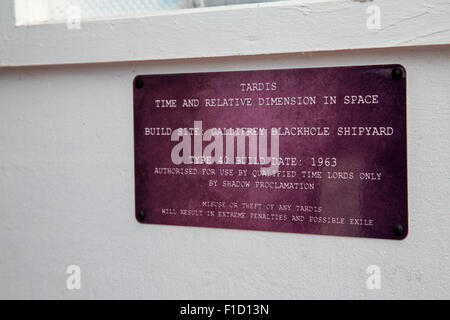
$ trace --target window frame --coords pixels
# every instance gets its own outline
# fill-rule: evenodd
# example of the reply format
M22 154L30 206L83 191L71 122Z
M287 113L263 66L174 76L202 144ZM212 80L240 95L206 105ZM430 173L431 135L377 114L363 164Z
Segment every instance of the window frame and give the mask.
M69 30L65 24L47 24L27 26L15 26L14 15L14 1L0 1L0 67L67 64L203 58L252 55L385 48L413 46L450 45L450 3L446 1L434 1L433 5L428 5L419 0L383 0L366 2L343 0L309 0L294 2L279 2L177 10L153 14L148 16L128 19L82 21L80 30ZM367 7L377 5L381 11L381 29L367 29L366 23L368 16Z

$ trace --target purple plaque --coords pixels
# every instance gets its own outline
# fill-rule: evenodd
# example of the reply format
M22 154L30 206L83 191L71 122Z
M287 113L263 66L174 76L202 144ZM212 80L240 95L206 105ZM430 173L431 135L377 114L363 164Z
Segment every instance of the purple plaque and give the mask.
M406 121L406 70L400 65L368 66L155 75L137 76L134 81L134 118L136 218L143 223L258 230L391 239L404 239L408 232Z

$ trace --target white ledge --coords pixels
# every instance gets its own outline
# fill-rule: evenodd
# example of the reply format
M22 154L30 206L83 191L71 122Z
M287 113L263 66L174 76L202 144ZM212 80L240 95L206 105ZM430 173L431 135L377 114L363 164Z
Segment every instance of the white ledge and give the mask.
M450 1L390 0L380 0L364 2L354 1L332 1L316 0L294 3L287 2L202 9L181 10L137 18L81 22L81 30L69 30L65 23L15 27L13 1L0 1L0 67L86 63L176 59L305 52L328 51L395 47L440 45L450 45ZM381 29L369 30L366 26L368 15L366 8L376 4L381 10Z

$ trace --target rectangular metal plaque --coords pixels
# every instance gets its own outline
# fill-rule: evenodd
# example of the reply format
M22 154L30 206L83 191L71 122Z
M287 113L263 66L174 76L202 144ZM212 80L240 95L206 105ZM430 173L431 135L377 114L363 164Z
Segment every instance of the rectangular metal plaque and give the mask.
M406 70L400 65L368 66L180 74L149 75L137 76L134 80L134 119L136 219L144 223L259 230L392 239L403 239L408 234L406 120Z

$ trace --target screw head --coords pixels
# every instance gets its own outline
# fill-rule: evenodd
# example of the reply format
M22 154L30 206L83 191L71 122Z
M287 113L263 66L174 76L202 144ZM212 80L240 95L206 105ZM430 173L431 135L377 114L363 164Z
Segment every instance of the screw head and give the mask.
M145 211L143 210L139 210L137 213L137 217L139 221L143 221L145 219L146 215Z
M137 89L139 89L143 88L144 84L144 82L141 78L137 78L135 81L135 85Z
M400 80L402 78L403 74L403 72L401 68L395 67L397 68L393 68L391 72L391 76L393 80Z
M394 227L394 234L397 236L402 236L404 233L404 227L400 224L395 224Z

